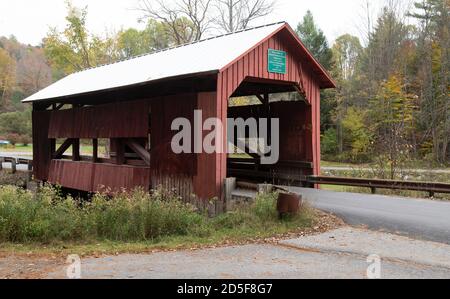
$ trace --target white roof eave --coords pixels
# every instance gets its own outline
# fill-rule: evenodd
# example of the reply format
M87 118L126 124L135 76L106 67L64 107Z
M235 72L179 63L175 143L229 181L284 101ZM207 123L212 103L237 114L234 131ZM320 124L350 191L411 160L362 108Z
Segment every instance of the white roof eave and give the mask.
M208 39L190 44L150 54L111 64L89 69L72 74L60 80L25 99L23 103L41 101L72 96L148 83L154 81L187 75L218 71L249 50L259 43L265 38L284 26L283 22Z

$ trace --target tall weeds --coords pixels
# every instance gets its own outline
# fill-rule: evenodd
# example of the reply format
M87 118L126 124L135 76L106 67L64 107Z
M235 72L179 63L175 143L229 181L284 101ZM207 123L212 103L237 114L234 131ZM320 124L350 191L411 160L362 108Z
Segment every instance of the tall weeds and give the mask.
M160 196L156 193L152 195L139 190L130 193L121 193L111 198L101 194L97 194L89 201L81 201L68 197L62 196L58 190L50 187L41 188L36 195L13 186L0 187L0 242L23 243L47 243L64 241L83 242L89 242L106 240L115 241L142 241L157 240L164 237L189 236L198 237L209 237L220 231L232 230L263 231L273 226L279 225L296 226L307 226L312 224L312 215L305 213L285 223L278 221L275 205L275 195L268 194L260 196L253 205L238 211L226 213L215 218L210 218L198 212L193 206L181 202L175 197Z

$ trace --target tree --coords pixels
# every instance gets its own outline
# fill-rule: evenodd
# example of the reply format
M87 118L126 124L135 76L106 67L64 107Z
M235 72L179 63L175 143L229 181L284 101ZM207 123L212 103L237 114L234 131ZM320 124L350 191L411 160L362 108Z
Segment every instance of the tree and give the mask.
M0 48L0 97L1 101L0 103L0 107L3 108L7 105L11 95L13 89L15 85L15 79L16 65L14 60L10 56L4 49Z
M296 31L301 40L318 61L328 70L332 70L333 60L333 54L330 48L329 48L327 40L322 30L315 23L312 13L309 10L304 17L303 21L298 24ZM321 92L321 129L323 133L333 123L332 118L333 112L336 107L336 99L333 91L328 90L328 91Z
M18 61L17 68L17 83L21 90L24 96L28 96L34 93L51 84L52 80L52 71L50 67L46 61L44 52L42 48L38 48L28 47L27 51L22 58Z
M370 146L372 140L372 136L368 128L365 123L367 118L367 112L363 110L352 107L347 110L342 122L343 129L345 133L344 145L347 149L350 154L349 156L350 160L354 162L358 162L367 161L371 152Z
M334 59L338 73L339 78L346 81L351 80L354 75L356 71L358 60L363 49L360 42L358 37L349 34L345 34L337 38L332 48Z
M349 34L345 34L337 38L332 48L334 63L333 73L334 77L338 84L335 95L336 99L336 106L335 113L337 130L336 134L338 143L339 154L342 154L344 147L344 129L342 124L343 118L346 113L349 106L354 104L354 100L358 93L353 83L356 75L358 62L363 49L358 38Z
M362 56L362 70L365 76L361 79L366 82L367 94L368 99L376 95L379 85L385 80L387 80L392 73L397 70L401 61L399 54L408 36L408 27L405 26L402 20L403 16L399 14L395 5L391 5L384 7L377 21L373 32L370 33L369 43Z
M311 11L307 11L306 15L304 17L302 22L298 24L296 31L301 40L310 51L326 69L330 69L332 65L332 52L329 46L325 35L321 29L319 29L315 22Z
M397 172L402 162L409 158L411 147L409 141L414 125L414 114L416 98L415 96L406 92L406 86L402 75L397 74L389 76L389 79L381 84L378 94L371 102L371 114L370 121L372 125L372 129L376 137L375 142L376 142L377 152L382 154L383 159L387 160L390 171L390 178L394 179Z
M153 19L161 22L168 28L168 33L175 45L180 45L194 41L200 40L204 34L209 28L211 21L208 17L211 7L210 5L212 0L178 0L174 5L170 5L161 0L140 0L140 5L138 9L143 13L142 20ZM151 2L156 3L154 6Z
M218 11L219 17L215 19L214 23L222 30L229 33L234 32L248 28L249 24L256 19L266 16L273 12L275 5L275 0L216 0L216 7Z
M424 0L415 4L415 10L410 15L420 21L420 34L418 43L417 60L418 75L416 81L422 98L420 104L420 110L419 121L425 132L423 138L423 142L427 142L431 138L433 156L436 161L442 163L450 159L450 102L449 85L450 61L450 44L449 21L450 1L446 0Z
M14 112L4 113L0 114L0 135L5 136L13 145L20 142L27 144L31 138L31 111L25 111L23 112Z
M150 19L145 29L141 31L133 28L123 30L118 33L117 40L119 54L121 58L129 58L169 47L170 43L167 27L163 23Z
M66 18L67 24L66 29L62 32L58 32L56 28L52 28L43 42L45 53L51 64L56 70L60 70L65 74L69 74L73 72L97 66L103 64L110 63L118 59L114 50L114 41L109 38L103 39L99 36L91 35L86 28L87 8L80 9L75 7L69 2L67 2L68 14Z

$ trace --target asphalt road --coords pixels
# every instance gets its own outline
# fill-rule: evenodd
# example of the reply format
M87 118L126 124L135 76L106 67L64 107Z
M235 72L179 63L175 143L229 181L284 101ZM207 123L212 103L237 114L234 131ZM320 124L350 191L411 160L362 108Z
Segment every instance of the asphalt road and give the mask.
M311 189L288 187L292 191L298 193L308 200L312 206L325 211L330 212L342 218L350 225L362 225L374 230L382 230L424 240L436 241L441 243L450 244L450 202L437 201L377 195L371 195L351 193L345 193Z

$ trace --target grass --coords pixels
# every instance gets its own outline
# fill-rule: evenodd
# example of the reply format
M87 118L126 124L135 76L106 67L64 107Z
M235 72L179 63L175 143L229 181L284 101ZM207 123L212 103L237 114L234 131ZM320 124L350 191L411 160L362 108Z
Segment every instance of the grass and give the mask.
M57 190L45 187L35 196L29 192L13 187L0 187L0 252L18 252L61 253L68 252L82 254L128 252L142 252L165 249L187 249L202 246L246 242L305 230L315 226L315 211L305 207L300 215L279 221L275 206L276 194L259 195L255 203L237 211L224 214L214 218L210 218L190 205L182 203L175 198L148 194L138 190L130 194L119 194L112 198L99 194L94 196L91 202L82 202L69 198L62 197Z
M357 169L368 168L373 168L377 169L379 166L372 163L352 163L344 162L324 161L322 159L321 164L322 167L348 167ZM404 168L415 170L413 169L423 169L427 170L427 169L431 170L438 169L440 170L445 169L449 169L450 166L442 165L436 165L432 163L426 161L416 160L412 160L404 165ZM388 168L386 165L385 169L387 170Z
M342 162L324 161L322 159L321 163L321 167L361 167L359 168L367 166L366 164L362 164L346 163Z
M23 145L17 145L13 146L9 145L10 146L6 146L0 147L0 153L8 153L15 152L27 154L32 154L33 149L32 145L25 146ZM81 145L80 148L81 153L90 155L93 151L93 146L91 145ZM102 155L106 152L104 146L99 146L99 154ZM66 151L66 153L71 153L72 150L70 146ZM57 144L56 146L57 148L62 144Z
M28 153L32 153L32 145L28 145L26 146L22 145L18 145L12 146L13 145L9 145L7 146L1 146L0 148L0 152L6 152L4 153L11 152L19 152Z

